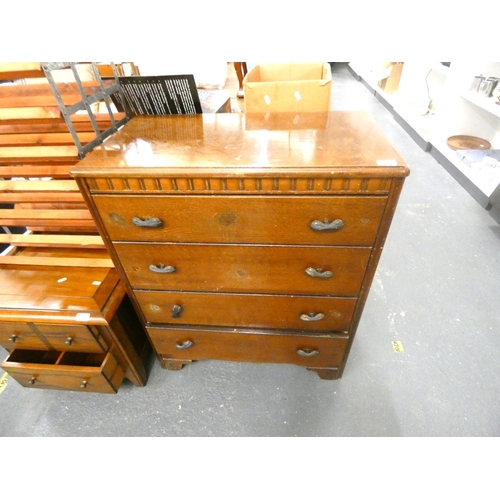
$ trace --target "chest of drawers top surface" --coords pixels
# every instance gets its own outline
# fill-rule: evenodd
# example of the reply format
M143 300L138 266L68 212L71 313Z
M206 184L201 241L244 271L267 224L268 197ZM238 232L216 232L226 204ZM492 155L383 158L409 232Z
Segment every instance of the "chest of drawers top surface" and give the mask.
M303 173L307 168L332 173L332 168L340 171L364 170L366 176L403 177L409 174L404 161L394 149L369 114L362 112L347 112L336 111L327 113L278 113L265 115L228 113L224 114L141 117L135 117L102 145L96 148L72 170L74 176L104 176L126 171L128 175L144 175L146 169L153 169L158 176L197 172L207 174L241 170L244 175L273 173L279 171L292 174L296 169Z

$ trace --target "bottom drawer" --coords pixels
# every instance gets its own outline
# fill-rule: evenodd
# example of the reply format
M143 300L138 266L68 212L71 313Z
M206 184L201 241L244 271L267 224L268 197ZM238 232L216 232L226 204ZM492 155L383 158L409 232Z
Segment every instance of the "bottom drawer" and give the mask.
M336 367L341 363L347 344L347 337L342 335L298 335L291 332L278 333L257 331L178 329L172 329L149 327L148 332L157 353L164 358L193 360L212 359L247 362L287 363L310 367Z
M45 351L36 351L17 349L11 352L6 360L2 363L1 368L10 374L17 382L26 387L70 390L88 392L116 393L124 377L124 372L111 353L92 353Z

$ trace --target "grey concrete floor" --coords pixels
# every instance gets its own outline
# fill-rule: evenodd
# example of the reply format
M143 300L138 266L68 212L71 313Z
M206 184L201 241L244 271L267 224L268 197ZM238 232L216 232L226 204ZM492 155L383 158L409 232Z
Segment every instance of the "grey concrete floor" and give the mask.
M297 366L206 361L194 363L177 372L163 370L155 361L146 388L137 388L125 381L117 395L86 394L60 391L25 389L9 378L5 389L0 395L0 436L257 436L331 436L500 436L500 308L500 227L488 214L432 157L417 146L380 102L350 74L345 63L333 66L332 109L363 109L369 111L411 168L392 225L343 378L337 381L323 381L315 374ZM396 340L402 342L403 352L395 352L391 343Z

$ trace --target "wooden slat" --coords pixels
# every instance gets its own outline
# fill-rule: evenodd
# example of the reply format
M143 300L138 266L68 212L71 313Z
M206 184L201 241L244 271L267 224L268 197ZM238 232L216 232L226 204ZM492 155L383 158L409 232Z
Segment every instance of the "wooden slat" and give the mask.
M81 227L94 228L95 224L88 210L67 210L63 211L59 210L34 210L0 209L0 225L7 226L30 226L59 227Z
M0 166L0 178L21 177L35 177L67 178L71 177L69 173L74 164L74 163L70 164L64 164L56 165L52 164L46 165L42 164L38 165L26 165L4 166Z
M61 117L59 108L56 106L51 107L37 107L15 108L0 108L0 120L40 119L45 118L57 118Z
M0 180L0 203L24 203L35 204L44 203L56 204L55 208L59 209L64 208L62 204L67 203L73 204L78 203L85 206L85 203L77 185L75 180ZM39 208L35 206L17 207L20 208ZM65 214L61 211L61 218Z
M58 103L53 93L52 89L48 83L22 85L24 84L5 85L0 85L0 108L4 108L50 106L58 106ZM57 88L61 98L65 105L68 106L82 100L78 85L74 82L65 82L63 83L56 83ZM93 95L101 90L97 81L83 81L82 86L84 87L86 95ZM102 81L105 88L110 86L115 82Z
M59 203L72 204L85 204L84 199L80 193L68 193L46 192L40 191L42 192L33 192L27 193L23 192L7 193L0 193L0 203L15 203L17 204L22 203L46 203L55 204ZM60 217L64 217L63 212Z
M0 234L0 243L9 245L14 250L0 257L0 265L35 266L97 267L112 268L114 263L109 258L34 256L16 254L16 249L27 248L48 249L52 248L97 249L104 251L102 257L106 256L105 247L79 190L69 171L79 160L78 150L60 112L50 86L45 79L44 83L4 85L0 87L0 178L22 177L27 180L0 180L0 203L15 204L14 209L0 209L0 225L26 227L31 234ZM12 79L44 76L39 63L0 63L0 78ZM78 113L70 118L82 144L86 144L95 139L96 135L89 117L86 113ZM67 106L83 99L75 82L57 83L60 95ZM94 115L101 131L111 127L111 119L107 113ZM82 82L88 96L100 90L99 85L95 82ZM28 180L27 177L52 177L50 181ZM116 121L122 120L124 113L116 114ZM106 86L115 82L105 82Z
M28 225L27 229L31 230L33 233L50 234L65 234L72 233L86 235L97 235L98 233L96 226L82 227L84 226L72 227L68 226L64 227L59 227L55 226L47 227L42 226Z
M13 245L17 247L46 247L79 248L83 247L91 249L101 249L105 248L102 238L100 236L84 235L48 235L26 234L22 235L4 234L0 234L0 243L5 244Z
M58 201L56 202L45 202L41 203L37 202L33 202L17 203L15 207L16 209L25 210L31 209L38 210L46 210L50 209L59 210L62 217L66 218L64 215L64 211L69 210L87 210L87 206L83 200L83 196L80 203L66 203Z
M75 180L53 180L49 181L25 180L0 180L0 192L8 193L21 192L56 192L61 193L80 192Z
M108 113L96 113L95 116L96 120L99 124L104 123L110 123L110 121ZM88 115L82 114L76 114L72 115L71 119L73 123L78 122L83 122L89 119ZM125 113L114 113L113 116L116 121L118 121L126 117Z
M0 264L18 265L23 266L43 266L74 267L106 268L113 268L114 265L111 259L85 258L70 258L48 257L42 257L30 256L24 257L21 255L16 255L12 256L0 256Z
M44 77L45 75L41 67L40 62L0 62L0 80L12 80L21 79L25 78Z
M32 134L6 134L0 135L0 146L9 146L26 145L30 146L41 145L74 145L74 140L72 136L69 132L67 133L54 133ZM96 134L92 132L86 132L82 133L77 133L78 138L83 145L90 142L96 138Z
M9 218L13 220L22 219L32 219L57 220L61 219L62 214L61 211L56 209L52 210L24 210L0 209L0 218L5 220L5 219ZM68 210L64 212L64 219L71 220L85 220L87 219L92 220L89 210Z
M14 123L10 121L7 123L0 122L0 134L18 134L41 133L68 133L68 128L62 117L60 119L30 120L21 121L18 123ZM89 119L85 122L78 122L73 125L76 132L92 132L93 128Z
M27 147L0 147L0 161L5 159L18 160L29 158L65 158L78 157L78 149L74 146L31 146Z
M15 118L0 123L0 133L41 133L54 131L67 132L68 128L62 116L58 117L48 118L19 119ZM70 117L75 131L94 131L89 116L85 114L75 114ZM95 115L100 130L108 129L111 125L111 121L108 114L99 113ZM117 122L126 116L122 113L117 113L113 115Z

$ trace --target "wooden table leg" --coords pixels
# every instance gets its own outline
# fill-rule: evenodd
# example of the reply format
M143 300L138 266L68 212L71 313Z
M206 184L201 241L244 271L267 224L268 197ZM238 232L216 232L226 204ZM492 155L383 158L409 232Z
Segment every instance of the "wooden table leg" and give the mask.
M246 62L233 62L234 67L236 72L239 84L239 89L237 92L237 97L239 98L243 98L244 96L243 84L243 80L248 71L247 72L247 67Z

